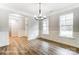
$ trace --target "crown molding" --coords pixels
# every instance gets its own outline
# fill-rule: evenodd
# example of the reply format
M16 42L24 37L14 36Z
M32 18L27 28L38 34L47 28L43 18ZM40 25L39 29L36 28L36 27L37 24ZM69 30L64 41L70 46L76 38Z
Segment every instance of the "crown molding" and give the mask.
M49 16L60 13L70 10L74 9L79 7L79 4L75 5L70 7L57 10L50 13L49 12L47 16Z
M26 12L21 12L23 11L16 10L12 8L10 8L4 5L1 5L0 8L3 9L13 12L17 14L20 14L24 16L32 17L33 15L30 14Z

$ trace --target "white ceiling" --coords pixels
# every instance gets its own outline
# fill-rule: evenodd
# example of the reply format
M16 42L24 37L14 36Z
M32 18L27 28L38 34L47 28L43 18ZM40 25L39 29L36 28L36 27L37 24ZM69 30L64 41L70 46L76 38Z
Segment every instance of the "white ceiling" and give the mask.
M3 4L9 8L13 9L17 11L18 11L29 14L32 16L33 16L38 14L39 4L37 3L10 3L6 4ZM55 11L67 8L70 8L72 6L79 5L76 3L42 3L42 8L41 6L42 12L43 15L47 15L51 13L51 12L55 12Z

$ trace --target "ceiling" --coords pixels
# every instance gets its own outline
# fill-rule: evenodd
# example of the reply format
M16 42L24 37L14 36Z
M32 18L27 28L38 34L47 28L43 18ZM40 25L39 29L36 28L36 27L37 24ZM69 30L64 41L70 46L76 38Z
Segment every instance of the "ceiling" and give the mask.
M13 9L17 11L18 11L29 14L29 15L33 16L38 14L39 4L37 3L8 3L3 5L5 5L5 6L11 9ZM51 13L52 11L52 13L58 10L69 8L72 6L79 5L76 3L42 3L41 5L42 15L47 15Z

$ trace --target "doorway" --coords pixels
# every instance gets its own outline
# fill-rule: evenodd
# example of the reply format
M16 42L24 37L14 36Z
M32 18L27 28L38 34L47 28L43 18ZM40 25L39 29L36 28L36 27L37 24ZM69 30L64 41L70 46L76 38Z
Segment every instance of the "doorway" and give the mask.
M25 31L26 33L25 26L25 20L23 16L16 14L10 14L9 17L9 36L12 37L18 37L25 36Z

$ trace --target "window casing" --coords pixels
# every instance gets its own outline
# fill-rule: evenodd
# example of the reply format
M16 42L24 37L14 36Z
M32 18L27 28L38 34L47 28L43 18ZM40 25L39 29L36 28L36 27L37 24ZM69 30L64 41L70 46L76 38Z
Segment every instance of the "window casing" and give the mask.
M43 34L49 34L49 24L48 19L44 19L46 20L43 20Z
M73 37L73 13L71 13L64 15L60 16L60 36L71 37Z

